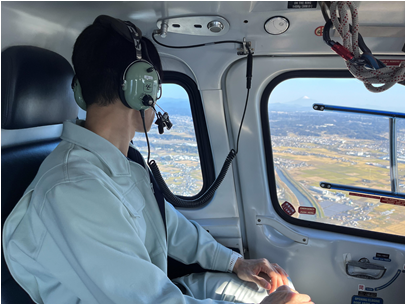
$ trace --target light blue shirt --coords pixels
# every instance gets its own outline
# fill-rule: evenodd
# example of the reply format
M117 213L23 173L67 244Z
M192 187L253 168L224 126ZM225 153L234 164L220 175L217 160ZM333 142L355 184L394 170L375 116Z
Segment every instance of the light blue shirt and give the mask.
M198 262L204 268L226 272L233 252L218 243L197 223L188 220L170 204L165 203L168 238L166 242L163 221L151 187L149 175L142 166L129 160L110 142L83 127L67 121L64 125L60 144L43 162L36 177L6 221L3 230L3 245L6 262L12 275L36 303L222 303L211 299L199 300L184 295L167 277L167 255L187 264Z

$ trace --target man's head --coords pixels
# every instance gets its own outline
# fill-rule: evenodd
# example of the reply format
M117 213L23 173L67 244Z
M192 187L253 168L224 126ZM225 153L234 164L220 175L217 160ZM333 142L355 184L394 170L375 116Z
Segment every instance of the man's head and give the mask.
M100 24L95 22L84 30L76 40L73 51L72 60L78 80L81 85L83 98L88 106L95 103L101 106L105 106L119 100L120 81L127 66L132 62L136 60L136 52L134 43L129 41L111 27ZM147 39L142 37L142 58L150 62L162 77L162 72L160 59L157 51L152 43Z

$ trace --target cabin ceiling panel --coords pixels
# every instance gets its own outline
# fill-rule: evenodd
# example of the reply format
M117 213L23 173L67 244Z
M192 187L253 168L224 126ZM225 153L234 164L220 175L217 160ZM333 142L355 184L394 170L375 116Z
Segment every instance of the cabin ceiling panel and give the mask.
M169 33L165 39L157 38L162 43L175 46L226 40L241 40L245 37L254 43L255 55L310 55L333 54L329 47L314 32L316 28L325 24L319 6L314 9L287 9L287 1L125 1L121 2L109 1L84 1L71 2L47 1L1 2L2 12L2 49L12 45L27 44L46 48L61 54L70 61L73 45L77 35L99 15L106 14L125 20L131 20L142 30L144 35L151 39L152 32L156 29L157 20L166 17L204 15L218 15L224 17L230 24L230 30L223 36L211 37L197 36ZM389 31L393 28L397 31L405 25L404 1L364 1L358 2L360 26L385 26ZM378 30L375 38L375 31L370 31L365 40L374 53L389 54L403 54L401 50L404 44L404 37L383 37L383 32ZM178 49L170 49L158 46L159 52L178 57L189 66L206 52L213 52L218 46L207 48L187 49L188 52L182 52ZM286 17L290 23L289 29L281 35L268 35L264 29L264 24L269 18L277 15ZM226 45L230 52L224 52L224 57L217 59L223 63L232 62L238 59L235 52L237 45Z

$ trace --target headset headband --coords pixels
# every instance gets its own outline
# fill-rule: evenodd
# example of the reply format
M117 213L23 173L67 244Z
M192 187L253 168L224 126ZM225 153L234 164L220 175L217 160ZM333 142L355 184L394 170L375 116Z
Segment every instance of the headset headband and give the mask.
M133 43L135 47L136 51L136 55L137 59L142 59L141 46L141 42L142 34L141 30L132 23L128 21L124 21L105 15L99 15L94 21L93 25L100 25L106 28L111 28L117 32L128 41Z
M136 29L135 25L128 21L123 22L125 23L132 38L136 51L136 56L138 60L142 59L141 48L141 40L142 36L141 32L137 27Z
M125 70L120 81L120 85L118 93L121 101L127 107L141 111L154 106L155 101L161 97L161 82L160 75L152 63L149 57L145 40L142 40L142 33L134 24L128 21L124 21L104 15L100 15L95 19L93 25L115 30L120 35L133 44L136 50L136 60L129 64ZM86 104L82 95L82 90L80 86L79 81L75 75L71 85L74 92L75 100L82 109L86 110ZM142 59L142 47L145 51L145 55L148 60Z

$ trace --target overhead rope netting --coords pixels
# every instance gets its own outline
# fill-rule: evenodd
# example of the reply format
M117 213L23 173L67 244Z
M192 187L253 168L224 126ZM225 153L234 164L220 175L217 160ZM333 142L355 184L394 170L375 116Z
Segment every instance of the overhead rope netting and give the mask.
M405 80L405 63L403 60L399 66L392 66L388 67L379 60L375 58L370 50L365 44L362 37L359 33L359 24L358 11L355 5L350 1L333 1L330 5L330 18L334 26L343 40L343 46L329 39L329 31L330 25L329 20L324 30L324 39L331 48L345 59L347 67L354 77L362 81L367 89L372 92L382 92L390 88L395 84ZM377 87L371 84L385 84ZM359 54L362 49L363 55ZM337 14L339 11L339 17Z

